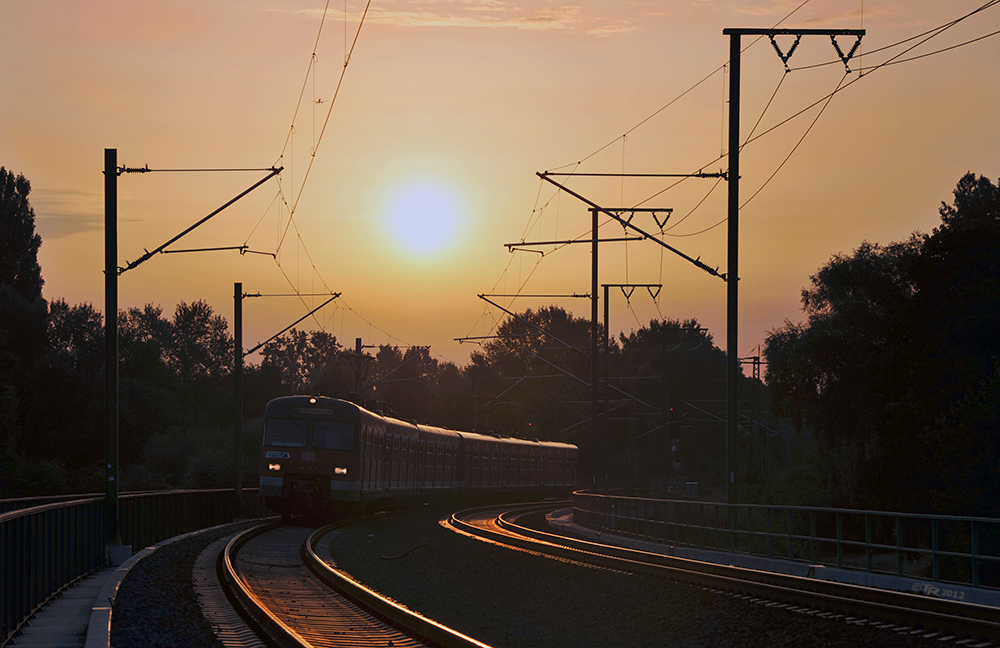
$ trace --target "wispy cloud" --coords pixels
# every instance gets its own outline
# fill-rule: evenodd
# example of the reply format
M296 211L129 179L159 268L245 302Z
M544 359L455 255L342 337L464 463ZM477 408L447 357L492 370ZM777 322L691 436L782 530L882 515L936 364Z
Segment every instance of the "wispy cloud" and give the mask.
M831 25L858 24L862 19L897 13L897 7L883 6L869 6L864 9L858 8L842 12L826 13L804 19L799 24L807 24L819 27ZM794 12L802 4L795 0L774 0L774 1L734 8L736 12L748 15L759 16L783 16ZM791 20L796 20L794 15Z
M798 3L785 0L778 0L778 1L735 8L736 12L749 15L760 16L764 16L786 14L795 8Z
M824 14L803 21L807 24L818 27L831 26L860 25L862 20L884 15L891 15L897 12L885 7L868 7L862 13L861 9L856 9L841 13Z
M412 0L405 3L390 3L369 9L366 20L374 23L404 27L441 27L511 29L540 31L551 30L578 30L589 35L603 36L634 31L639 27L625 24L604 24L600 18L586 14L580 5L568 4L541 4L530 6L511 4L502 0ZM299 9L291 10L272 6L266 10L314 15L322 14L320 9ZM361 16L349 14L348 21L357 21Z
M638 26L626 24L611 24L597 27L587 30L586 34L602 37L631 32L639 30Z
M58 239L84 232L104 229L103 200L102 195L80 190L39 188L33 187L31 197L32 205L36 215L36 228L44 241Z

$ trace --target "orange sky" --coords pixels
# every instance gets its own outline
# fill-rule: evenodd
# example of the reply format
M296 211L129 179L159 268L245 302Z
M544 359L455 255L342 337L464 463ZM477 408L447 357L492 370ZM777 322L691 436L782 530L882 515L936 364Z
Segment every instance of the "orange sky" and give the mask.
M986 0L880 2L871 0L629 2L373 1L333 108L330 103L364 4L349 2L331 6L308 77L323 4L304 1L92 2L5 0L0 6L0 164L31 180L46 298L93 302L103 312L103 149L117 147L120 164L158 169L284 165L285 172L175 245L174 249L242 245L279 257L230 252L160 255L120 277L121 307L203 300L231 320L233 281L264 294L336 291L344 296L310 325L327 327L344 343L430 345L438 357L464 365L474 347L453 338L487 335L504 314L477 298L478 293L573 294L590 291L589 246L509 254L504 243L588 236L590 217L580 202L540 182L534 173L584 160L578 172L680 173L724 169L724 76L718 73L634 130L637 125L725 63L729 45L725 27L771 27L799 7L781 26L867 28L864 53L900 41L969 13ZM799 291L831 254L853 251L864 239L887 243L936 226L938 207L966 171L1000 177L1000 36L928 58L878 69L835 96L791 158L741 213L741 355L751 354L770 329L799 316ZM641 291L611 296L611 331L630 331L658 316L699 319L725 347L725 284L646 241L602 246L601 283L664 283L656 301ZM263 173L196 174L123 175L119 180L120 264L166 241L256 181ZM766 38L743 54L743 138L747 136L780 82L758 134L859 76L838 64L787 73ZM726 183L693 178L643 204L674 209L665 241L725 273L725 223L695 236L725 219ZM817 115L817 107L746 146L741 158L743 200L754 194L789 154ZM296 298L274 297L246 301L244 339L248 349L305 314L307 307ZM635 206L667 187L668 181L571 178L571 188L604 206ZM915 49L911 56L943 48L1000 30L999 7L986 10ZM835 56L828 37L804 38L788 65L793 68L831 61ZM587 300L520 298L512 310L556 303L589 318ZM904 48L864 55L862 65L877 65ZM619 237L623 230L612 222L600 231ZM658 230L650 217L639 215L641 228ZM300 92L305 96L288 136Z

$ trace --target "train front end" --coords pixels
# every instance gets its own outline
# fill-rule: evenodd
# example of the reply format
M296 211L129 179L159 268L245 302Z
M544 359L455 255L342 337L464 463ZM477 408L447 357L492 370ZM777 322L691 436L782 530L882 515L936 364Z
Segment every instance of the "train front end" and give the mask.
M360 500L358 442L365 411L350 402L316 396L291 396L271 400L266 407L260 482L260 493L268 507L286 517L295 514L311 514L335 511Z

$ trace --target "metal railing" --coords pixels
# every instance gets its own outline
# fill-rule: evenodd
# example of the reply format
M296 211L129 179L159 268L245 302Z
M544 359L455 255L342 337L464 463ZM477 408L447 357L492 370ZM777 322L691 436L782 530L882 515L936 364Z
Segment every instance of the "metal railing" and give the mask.
M613 496L582 491L574 493L574 522L591 529L679 547L729 552L901 577L965 585L984 589L1000 589L1000 519L886 512L844 509L720 503Z
M0 515L0 645L6 644L22 623L53 595L76 580L105 566L105 497L79 496L71 500L12 510ZM232 521L237 510L233 489L176 491L121 495L119 502L119 526L122 543L137 550L180 534ZM242 514L250 519L271 514L264 509L255 489L243 489Z

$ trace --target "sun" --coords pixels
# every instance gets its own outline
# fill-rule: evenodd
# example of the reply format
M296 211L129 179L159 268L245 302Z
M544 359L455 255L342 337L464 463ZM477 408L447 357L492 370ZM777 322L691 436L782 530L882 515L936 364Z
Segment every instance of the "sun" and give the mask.
M389 232L398 246L412 255L425 258L442 253L456 242L460 223L460 211L459 200L455 192L443 182L432 180L415 180L400 186L391 193L388 201L386 224Z

